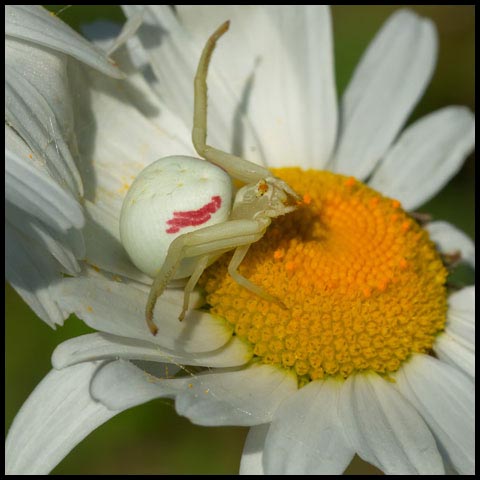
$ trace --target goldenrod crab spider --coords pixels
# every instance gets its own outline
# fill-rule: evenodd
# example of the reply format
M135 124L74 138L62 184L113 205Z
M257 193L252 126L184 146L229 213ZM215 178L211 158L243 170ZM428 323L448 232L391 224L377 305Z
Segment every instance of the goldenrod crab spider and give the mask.
M220 256L229 251L235 249L227 270L235 281L250 291L285 308L282 302L245 278L237 270L251 244L261 239L273 218L295 211L301 199L292 188L265 168L231 154L216 149L206 144L207 128L207 87L206 80L210 59L217 41L230 27L227 20L209 37L201 56L194 81L194 123L192 135L194 148L204 160L190 157L176 156L163 158L146 167L133 182L123 203L120 219L120 232L122 243L134 264L141 270L154 278L146 306L146 322L153 336L159 331L153 321L153 311L157 300L172 279L190 277L185 287L183 307L178 319L183 319L188 308L189 297L204 270ZM232 187L230 176L247 184L238 190L231 210Z

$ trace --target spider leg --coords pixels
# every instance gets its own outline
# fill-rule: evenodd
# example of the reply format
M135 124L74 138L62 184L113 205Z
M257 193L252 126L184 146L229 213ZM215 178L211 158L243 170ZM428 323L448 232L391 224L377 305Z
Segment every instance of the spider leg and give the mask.
M259 240L264 234L267 227L270 222L249 220L234 220L214 225L181 235L173 240L170 246L165 260L151 287L146 307L146 322L152 334L156 335L158 329L153 321L153 312L157 300L162 294L184 258L200 256L217 256L241 245L250 244ZM194 271L195 275L201 276L200 268L197 263ZM193 289L196 283L191 282L188 296Z
M192 136L193 144L198 154L202 157L225 170L233 177L246 183L254 183L263 178L271 177L271 172L265 168L234 155L214 148L206 144L207 132L207 76L210 60L217 41L229 28L229 21L222 24L209 38L203 50L198 66L194 82L194 112Z
M184 319L186 311L188 310L189 300L190 295L197 283L200 277L204 271L207 267L213 255L204 255L199 258L195 266L195 268L186 285L184 288L184 298L182 310L179 316L179 320L181 321Z
M266 292L260 287L244 277L238 272L238 268L243 260L250 247L251 244L240 246L236 249L228 266L228 273L238 284L251 292L268 301L276 304L283 309L287 308L282 301Z
M154 336L159 331L153 320L153 311L158 297L162 295L163 292L174 275L180 263L185 256L183 253L184 247L183 234L174 240L170 245L166 259L155 279L151 287L148 298L145 311L146 321L150 331Z

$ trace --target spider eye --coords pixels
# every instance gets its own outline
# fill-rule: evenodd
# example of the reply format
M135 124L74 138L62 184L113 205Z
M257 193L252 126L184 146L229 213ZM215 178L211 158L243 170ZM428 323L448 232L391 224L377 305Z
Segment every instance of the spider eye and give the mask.
M259 196L263 196L268 191L269 187L266 181L264 180L260 180L257 185L257 195Z

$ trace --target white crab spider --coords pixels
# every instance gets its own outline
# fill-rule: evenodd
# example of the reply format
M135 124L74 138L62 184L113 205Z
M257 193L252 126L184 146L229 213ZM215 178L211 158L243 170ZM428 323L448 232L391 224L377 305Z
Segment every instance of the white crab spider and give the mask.
M206 144L207 128L207 89L206 80L210 59L217 41L229 28L228 20L218 28L207 41L200 59L194 82L194 124L192 134L193 144L198 154L206 160L178 156L162 158L145 168L134 181L124 201L120 218L120 232L122 243L133 262L140 270L155 278L150 291L146 307L146 321L153 336L158 330L153 321L153 312L156 301L172 279L190 277L185 287L183 307L178 319L183 319L188 308L189 297L203 271L223 253L235 249L227 270L235 281L250 291L283 307L283 303L248 280L237 271L251 244L261 239L273 218L295 211L301 199L288 184L272 175L267 169L236 156L216 149ZM231 176L247 184L238 191L231 209Z

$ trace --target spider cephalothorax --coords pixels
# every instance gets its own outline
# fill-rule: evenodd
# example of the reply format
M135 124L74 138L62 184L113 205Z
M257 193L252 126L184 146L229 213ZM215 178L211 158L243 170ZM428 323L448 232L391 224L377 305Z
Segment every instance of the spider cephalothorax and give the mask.
M274 218L284 215L293 211L297 208L298 204L297 196L293 190L287 190L285 186L289 188L287 184L274 177L270 177L265 179L261 179L255 184L250 184L243 187L237 192L230 217L230 221L237 218L249 218L258 219L259 217Z

